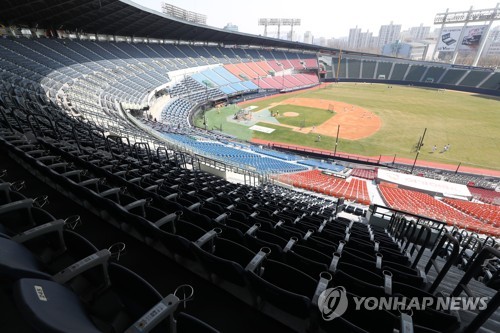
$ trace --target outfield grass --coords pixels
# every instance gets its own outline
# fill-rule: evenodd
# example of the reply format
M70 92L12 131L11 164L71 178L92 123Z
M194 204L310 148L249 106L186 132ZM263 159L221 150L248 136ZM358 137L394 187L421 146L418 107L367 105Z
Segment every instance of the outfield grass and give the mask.
M343 83L326 88L281 95L265 100L248 102L240 107L255 105L259 110L293 96L339 101L360 106L371 111L380 117L382 121L381 129L370 137L360 140L351 140L339 139L338 152L371 156L386 155L411 158L416 157L412 149L427 127L423 148L418 159L450 164L458 164L500 170L500 98L452 91L443 92L432 89L393 85L391 89L382 84L365 84ZM323 136L321 142L316 142L317 135L294 132L289 128L260 124L277 129L273 133L268 134L257 132L249 133L248 129L232 128L230 133L246 140L252 137L291 144L305 145L313 147L333 150L335 138ZM447 144L451 144L451 149L444 153L438 153ZM431 153L433 144L437 146L438 151ZM222 129L226 131L225 124Z
M269 109L272 113L273 112L279 111L279 117L276 119L282 124L299 127L305 127L318 126L335 115L332 111L317 108L305 107L295 105L281 104L283 105L276 106ZM299 114L295 117L287 117L283 115L287 112L294 112Z

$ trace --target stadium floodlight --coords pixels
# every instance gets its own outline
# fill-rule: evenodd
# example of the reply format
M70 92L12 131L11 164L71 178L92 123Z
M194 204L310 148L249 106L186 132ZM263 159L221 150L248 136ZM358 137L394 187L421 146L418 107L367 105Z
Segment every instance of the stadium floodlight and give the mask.
M282 20L275 18L271 18L273 19L269 19L269 24L267 25L280 25L281 21Z
M263 26L268 25L269 20L265 18L260 18L258 22L259 27L260 26Z
M183 9L174 5L162 2L161 7L162 5L162 10L164 14L180 19L190 22L206 25L207 18L206 15L201 14Z
M293 36L293 27L296 26L300 26L301 24L301 19L279 18L260 18L258 22L259 27L260 26L264 26L264 36L267 37L267 27L270 26L278 26L278 39L280 36L280 30L281 26L291 26L291 32Z

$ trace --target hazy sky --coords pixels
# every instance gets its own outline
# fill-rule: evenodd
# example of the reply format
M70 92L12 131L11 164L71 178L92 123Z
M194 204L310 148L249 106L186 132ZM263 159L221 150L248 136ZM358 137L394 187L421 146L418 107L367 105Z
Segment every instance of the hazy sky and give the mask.
M298 1L294 0L284 1L260 0L243 1L239 0L164 0L166 2L179 7L206 15L208 25L221 28L230 22L238 26L240 32L256 34L263 34L263 28L257 25L259 18L301 18L301 26L293 29L301 35L306 31L311 31L315 37L337 38L347 36L350 28L358 26L364 33L367 29L377 35L381 24L388 24L392 21L396 24L402 24L404 30L422 23L434 29L433 21L435 14L443 12L448 8L452 11L468 10L472 5L474 9L483 9L494 8L498 2L492 0L349 0L340 1L332 0L312 0ZM155 10L161 11L161 0L133 0L137 3Z

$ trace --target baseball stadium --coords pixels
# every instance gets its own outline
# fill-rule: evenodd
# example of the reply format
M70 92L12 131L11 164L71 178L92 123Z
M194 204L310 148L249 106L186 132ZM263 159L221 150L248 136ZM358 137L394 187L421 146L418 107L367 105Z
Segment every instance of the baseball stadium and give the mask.
M500 332L500 71L491 67L406 59L322 46L220 29L196 21L204 16L164 4L170 12L158 12L127 0L83 0L59 1L20 0L4 2L0 15L0 291L0 332L190 332L461 332ZM490 22L500 19L500 7L494 9L438 14L435 19L441 26L441 42L448 46L456 41L444 26L449 23L468 22Z

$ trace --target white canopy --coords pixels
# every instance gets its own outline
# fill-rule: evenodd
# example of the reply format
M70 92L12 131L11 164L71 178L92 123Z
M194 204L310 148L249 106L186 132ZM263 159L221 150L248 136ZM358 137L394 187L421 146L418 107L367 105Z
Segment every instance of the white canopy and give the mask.
M383 169L378 169L378 179L382 181L388 182L400 185L407 188L434 193L437 195L452 197L469 198L472 196L467 186L459 184L417 176L399 173Z

